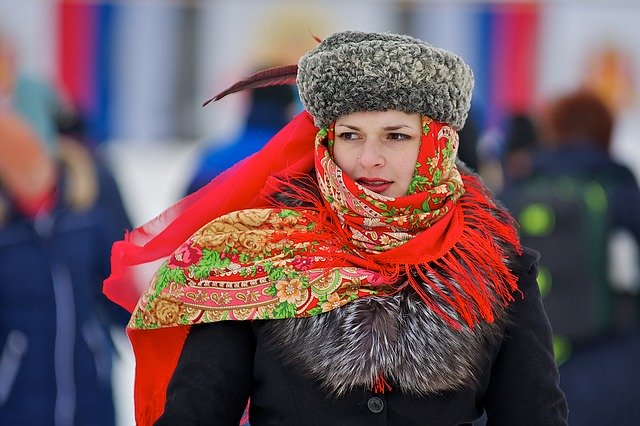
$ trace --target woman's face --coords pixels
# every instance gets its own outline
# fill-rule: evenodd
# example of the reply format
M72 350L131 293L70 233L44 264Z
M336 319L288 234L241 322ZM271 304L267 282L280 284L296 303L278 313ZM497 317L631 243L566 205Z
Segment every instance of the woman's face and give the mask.
M421 114L409 114L395 110L374 112L359 112L339 117L335 123L334 160L343 171L363 187L380 194L394 198L406 195L414 172L421 140Z

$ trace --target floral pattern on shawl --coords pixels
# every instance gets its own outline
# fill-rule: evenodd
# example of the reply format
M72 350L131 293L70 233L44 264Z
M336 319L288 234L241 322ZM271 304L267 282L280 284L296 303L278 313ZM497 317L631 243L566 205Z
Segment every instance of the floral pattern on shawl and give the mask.
M477 246L485 236L474 235L485 228L497 231L503 226L479 206L487 200L476 189L466 209L478 217L473 221L487 224L486 228L468 227L463 224L466 216L457 202L465 190L461 176L455 165L458 138L456 132L445 124L423 117L423 131L413 180L406 196L393 198L380 195L363 188L342 172L332 159L333 125L318 132L315 145L315 166L322 200L313 208L292 208L278 207L235 211L216 218L195 233L165 261L156 273L149 288L138 301L129 325L133 329L149 329L230 320L274 319L312 316L338 308L356 299L373 295L390 295L407 285L412 285L423 301L456 328L460 327L459 319L471 325L481 317L492 322L494 299L477 284L481 276L489 277L504 302L515 285L514 278L504 266L499 248L494 246L478 249L478 253L495 253L485 259L472 250L470 244ZM418 285L414 272L460 314L460 319L448 314ZM451 280L461 282L462 294L437 272L437 268L448 271ZM508 219L500 232L510 239L516 238ZM405 243L412 245L412 253L401 252ZM456 260L468 256L472 258L462 264ZM400 274L405 274L406 282L399 283Z
M165 261L154 276L151 287L141 296L128 327L143 329L211 322L223 320L272 319L314 315L331 310L357 298L378 293L376 288L385 285L385 279L371 271L353 266L333 267L335 262L331 260L337 247L312 241L294 242L287 238L288 234L300 232L313 234L314 218L291 209L253 209L234 212L215 219L199 230Z

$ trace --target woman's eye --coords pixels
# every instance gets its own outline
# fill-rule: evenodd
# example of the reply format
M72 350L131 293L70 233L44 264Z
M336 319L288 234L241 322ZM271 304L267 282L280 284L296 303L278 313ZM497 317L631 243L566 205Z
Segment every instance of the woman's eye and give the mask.
M338 135L340 139L347 140L353 140L357 139L357 134L353 132L343 132Z
M388 136L389 139L396 140L407 140L411 139L411 136L406 134L400 133L389 133Z

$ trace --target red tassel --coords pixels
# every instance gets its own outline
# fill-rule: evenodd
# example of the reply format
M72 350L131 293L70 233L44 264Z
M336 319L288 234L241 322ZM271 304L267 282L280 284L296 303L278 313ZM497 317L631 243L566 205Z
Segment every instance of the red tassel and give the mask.
M388 384L384 377L384 376L381 372L376 379L375 379L372 391L375 393L378 393L382 394L386 391L391 391L392 387Z

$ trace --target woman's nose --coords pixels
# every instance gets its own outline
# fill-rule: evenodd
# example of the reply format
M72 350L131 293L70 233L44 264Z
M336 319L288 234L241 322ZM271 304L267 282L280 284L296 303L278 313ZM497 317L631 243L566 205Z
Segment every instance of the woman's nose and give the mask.
M365 168L374 167L384 165L385 161L384 157L379 141L367 139L362 146L362 149L358 158L358 162Z

